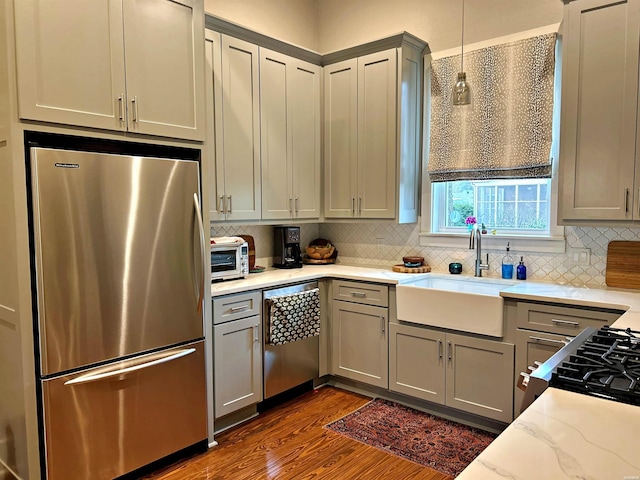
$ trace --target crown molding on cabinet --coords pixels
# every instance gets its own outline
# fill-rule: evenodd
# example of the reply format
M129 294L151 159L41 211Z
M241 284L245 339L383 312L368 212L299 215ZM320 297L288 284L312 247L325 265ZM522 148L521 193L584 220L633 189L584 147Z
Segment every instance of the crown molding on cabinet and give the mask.
M426 42L407 32L404 32L356 46L351 47L323 55L313 51L294 45L285 42L254 31L224 19L206 13L205 18L205 28L213 30L292 57L320 66L330 65L341 61L393 48L404 46L410 46L426 54L431 52Z
M322 55L316 52L294 45L285 42L251 30L227 20L209 14L205 14L205 28L213 30L248 42L310 63L321 66L322 64Z

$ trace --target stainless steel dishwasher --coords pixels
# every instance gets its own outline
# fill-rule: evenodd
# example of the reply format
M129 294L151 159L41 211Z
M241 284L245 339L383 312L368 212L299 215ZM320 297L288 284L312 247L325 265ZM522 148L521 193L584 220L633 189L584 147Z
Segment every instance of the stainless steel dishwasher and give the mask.
M318 288L318 282L311 282L276 289L263 292L263 365L264 395L265 399L319 377L319 336L314 336L280 345L274 345L270 343L269 336L271 310L272 302L268 300L277 297L283 297Z

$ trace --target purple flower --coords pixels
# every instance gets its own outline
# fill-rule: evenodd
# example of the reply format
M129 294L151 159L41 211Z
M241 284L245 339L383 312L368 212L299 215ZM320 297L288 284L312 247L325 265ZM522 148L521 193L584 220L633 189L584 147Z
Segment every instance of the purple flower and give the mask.
M476 217L472 216L470 216L466 218L465 222L467 225L472 224L476 224L477 222Z

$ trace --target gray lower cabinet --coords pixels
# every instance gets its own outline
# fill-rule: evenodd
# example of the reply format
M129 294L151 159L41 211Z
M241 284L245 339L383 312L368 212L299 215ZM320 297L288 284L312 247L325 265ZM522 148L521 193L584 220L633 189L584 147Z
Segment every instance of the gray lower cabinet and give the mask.
M388 373L387 322L388 308L334 300L332 310L332 374L344 377L382 388L388 388Z
M390 374L389 389L398 392L481 416L509 423L513 418L513 396L514 348L513 344L445 332L427 328L408 325L391 323L390 328L389 364Z
M214 300L214 413L216 419L262 401L262 350L260 308L260 292L229 296Z

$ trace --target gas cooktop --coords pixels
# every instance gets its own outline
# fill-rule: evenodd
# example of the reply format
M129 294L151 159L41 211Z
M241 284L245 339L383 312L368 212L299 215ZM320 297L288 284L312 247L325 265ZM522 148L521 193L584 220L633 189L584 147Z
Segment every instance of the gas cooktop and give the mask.
M577 350L561 362L550 377L549 385L555 387L636 405L640 405L640 331L608 327L604 327L595 332L579 346Z

